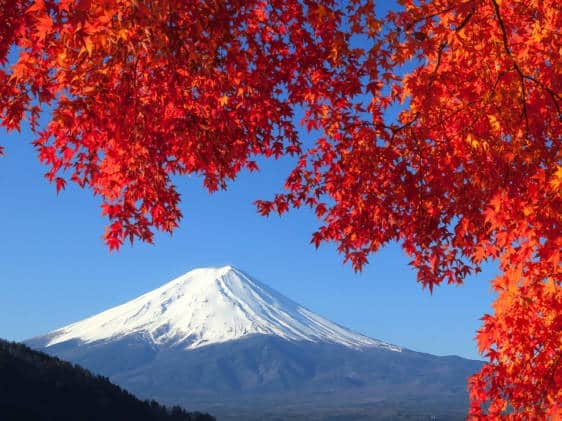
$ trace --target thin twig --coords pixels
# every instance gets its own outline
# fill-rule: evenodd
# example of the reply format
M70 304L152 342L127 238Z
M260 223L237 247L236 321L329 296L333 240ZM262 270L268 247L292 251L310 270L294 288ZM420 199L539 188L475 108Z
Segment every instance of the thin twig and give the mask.
M525 83L525 75L522 71L514 57L509 45L507 33L500 11L499 6L496 0L491 0L493 5L496 17L500 26L500 29L502 33L503 46L508 56L511 58L514 68L518 74L520 79L522 100L522 104L523 108L522 113L525 118L526 128L526 134L528 138L529 132L529 123L527 111L527 99Z

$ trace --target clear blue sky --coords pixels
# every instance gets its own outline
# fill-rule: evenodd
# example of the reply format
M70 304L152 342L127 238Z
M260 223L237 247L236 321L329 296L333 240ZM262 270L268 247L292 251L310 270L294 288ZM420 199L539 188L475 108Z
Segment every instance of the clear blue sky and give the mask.
M132 299L196 267L232 264L309 308L334 321L367 335L416 350L442 355L454 354L479 359L474 339L482 315L489 311L492 298L489 281L496 273L492 265L476 277L469 279L464 285L437 287L432 295L420 287L406 257L398 246L392 245L370 258L370 264L359 274L354 273L332 246L322 245L318 251L308 242L318 223L309 210L293 211L281 217L263 218L257 214L252 203L257 199L267 199L280 190L291 166L289 161L266 162L259 174L243 174L225 191L210 196L202 187L199 179L185 177L178 179L184 217L181 227L172 235L157 235L155 246L137 243L110 254L101 239L106 221L100 216L99 201L88 192L72 186L57 196L54 187L43 178L44 172L30 143L31 133L24 131L19 134L0 133L0 144L6 147L6 156L0 159L0 215L2 239L0 243L0 337L21 340L52 330ZM397 6L390 1L377 4L379 14Z
M252 203L257 198L268 198L281 187L291 164L286 161L270 162L257 174L243 174L228 190L211 196L203 190L199 179L186 177L177 180L183 199L184 220L173 236L157 235L155 246L137 243L132 247L126 244L119 252L109 253L101 238L106 221L100 215L99 202L91 193L72 186L57 196L54 187L41 176L44 172L30 143L31 133L24 131L19 134L0 134L0 143L6 147L6 156L0 159L0 181L2 236L0 247L0 337L21 340L38 335L132 299L195 267L233 264L314 311L334 321L367 335L416 350L442 355L453 354L474 358L479 357L473 340L481 315L490 310L491 294L488 281L494 274L493 267L459 287L446 286L437 288L432 296L415 282L415 275L400 248L394 245L371 257L370 263L361 274L356 274L328 244L317 250L308 242L318 222L308 210L293 211L282 217L263 218L257 214Z

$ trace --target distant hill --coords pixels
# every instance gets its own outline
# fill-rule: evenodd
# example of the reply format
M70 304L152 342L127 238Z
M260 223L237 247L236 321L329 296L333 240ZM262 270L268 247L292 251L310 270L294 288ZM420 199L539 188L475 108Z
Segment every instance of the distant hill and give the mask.
M0 419L13 421L24 420L40 421L44 420L63 421L78 420L93 421L98 420L109 421L113 420L126 421L212 421L215 417L199 413L189 413L179 407L168 409L154 401L141 401L128 392L113 384L105 377L93 375L87 370L77 365L73 365L59 359L31 349L21 344L0 340Z

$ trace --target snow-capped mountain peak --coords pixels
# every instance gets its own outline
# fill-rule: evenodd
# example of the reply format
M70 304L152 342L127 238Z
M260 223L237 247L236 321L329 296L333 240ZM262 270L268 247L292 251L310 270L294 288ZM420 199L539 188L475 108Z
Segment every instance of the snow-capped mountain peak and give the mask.
M82 342L110 341L130 335L139 335L156 345L182 346L189 349L238 339L250 335L273 335L292 341L305 341L334 343L353 348L380 347L400 352L399 347L355 333L323 318L248 276L234 266L195 269L154 290L126 303L47 334L47 347L71 340L78 340Z

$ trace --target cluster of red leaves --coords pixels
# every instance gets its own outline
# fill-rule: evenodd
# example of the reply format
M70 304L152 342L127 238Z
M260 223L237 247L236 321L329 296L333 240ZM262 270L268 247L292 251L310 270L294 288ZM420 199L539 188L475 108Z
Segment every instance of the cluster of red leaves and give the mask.
M111 249L118 248L126 238L153 241L151 227L166 231L174 230L181 216L178 206L179 196L170 179L171 175L196 173L204 176L205 186L211 191L221 188L242 169L257 170L252 155L276 156L299 153L301 149L293 119L293 103L316 102L315 95L329 80L341 79L337 88L355 94L360 89L343 80L343 64L336 64L335 42L345 46L346 35L340 30L341 12L334 11L332 2L305 5L298 2L233 0L181 1L79 0L13 1L18 7L6 6L16 24L9 24L8 29L15 28L0 45L14 44L19 54L10 71L3 73L4 82L0 105L2 124L9 129L17 128L25 113L35 122L38 114L37 102L51 106L52 119L35 142L41 161L50 167L47 178L63 189L66 176L82 186L88 186L103 198L103 213L113 220L104 238Z
M180 220L179 197L169 177L175 174L201 173L210 192L222 187L242 169L257 169L253 157L292 154L300 159L286 181L286 191L271 201L257 201L259 213L284 212L290 207L311 206L322 222L312 242L333 242L357 270L366 263L368 255L391 241L400 242L418 271L418 280L429 289L443 282L460 283L489 259L499 259L502 274L492 283L498 297L477 338L481 351L490 361L471 381L472 418L507 416L516 419L562 416L562 151L562 75L561 44L562 11L556 0L444 0L400 1L401 9L381 18L375 16L373 0L349 0L343 7L336 1L178 0L0 0L0 124L9 129L18 128L26 113L34 127L41 103L49 105L53 117L35 141L41 161L49 165L47 176L63 189L66 176L104 198L103 211L112 221L104 237L110 248L117 248L126 238L152 241L152 227L171 232ZM304 109L303 125L319 135L313 145L304 148L294 123L295 107ZM5 69L9 47L16 47L17 59L11 69Z

